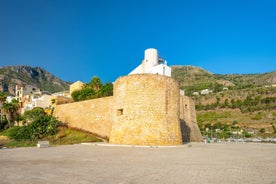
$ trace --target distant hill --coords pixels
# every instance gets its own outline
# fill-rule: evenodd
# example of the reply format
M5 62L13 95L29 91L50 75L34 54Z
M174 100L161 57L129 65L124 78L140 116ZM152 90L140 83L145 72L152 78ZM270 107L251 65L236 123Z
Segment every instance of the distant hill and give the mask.
M226 80L233 82L236 86L240 86L249 85L256 87L260 87L268 85L275 85L276 83L276 70L274 71L261 74L226 74L224 75L216 74L217 77L221 79Z
M31 85L41 89L41 90L50 92L51 93L67 90L69 89L69 83L62 80L56 77L44 69L39 67L21 66L7 66L5 67L0 67L0 91L8 92L13 95L14 95L15 84L16 85Z
M206 135L209 132L205 132L206 128L221 129L225 129L225 125L229 125L233 130L242 129L246 132L255 131L254 135L267 136L276 136L276 125L275 121L276 117L276 71L260 74L214 74L201 68L192 66L172 66L172 75L179 83L181 89L184 89L186 95L191 96L194 100L197 113L197 121L202 132ZM206 89L213 91L208 94L201 94L201 90ZM260 133L261 129L263 129L264 133Z
M276 85L276 71L260 74L214 74L201 68L192 66L172 66L172 76L180 83L180 88L185 89L185 94L190 96L193 92L198 91L205 89L210 89L216 92L222 91L223 87L227 87L237 89L244 89L250 87L259 87L269 85Z

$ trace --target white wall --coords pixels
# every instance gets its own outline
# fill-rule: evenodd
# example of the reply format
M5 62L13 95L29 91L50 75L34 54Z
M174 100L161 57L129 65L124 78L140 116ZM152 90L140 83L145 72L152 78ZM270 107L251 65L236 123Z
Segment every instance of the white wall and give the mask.
M163 75L171 77L171 68L166 65L166 61L165 64L163 63L158 64L158 53L156 49L146 49L144 58L145 57L141 64L128 74L130 75L135 74L139 74L146 73Z

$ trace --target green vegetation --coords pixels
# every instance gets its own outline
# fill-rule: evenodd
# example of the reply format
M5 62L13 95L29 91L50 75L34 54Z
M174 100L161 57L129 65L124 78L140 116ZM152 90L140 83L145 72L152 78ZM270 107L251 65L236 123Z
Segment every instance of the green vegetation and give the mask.
M276 134L276 127L272 122L271 124L273 129L273 133Z
M51 115L43 114L34 117L35 114L37 114L38 109L34 109L34 110L27 111L23 116L26 120L30 122L29 124L21 126L15 126L7 130L4 135L8 136L10 139L19 140L33 140L42 139L50 135L53 135L57 133L57 128L59 124L59 122L56 118Z
M262 119L262 114L263 113L259 112L254 116L250 118L253 120L258 120Z
M2 115L2 111L5 116L5 120L6 119L8 123L8 127L10 128L14 126L14 123L15 121L18 117L19 116L17 111L18 111L19 107L20 109L19 102L17 100L13 99L12 100L9 104L9 102L4 102L1 108L1 117ZM4 128L6 128L5 126Z
M266 136L276 136L276 129L274 124L276 117L276 87L271 86L275 84L275 77L276 71L262 74L231 74L227 75L213 74L200 68L191 66L174 66L172 69L172 76L179 82L180 88L185 91L185 95L189 96L194 100L197 113L197 121L201 130L203 135L214 136L214 134L218 136L227 137L231 136L234 137L238 136L249 137L253 135ZM213 91L209 94L201 95L200 92L205 89ZM265 127L265 130L264 130L259 127ZM237 134L232 134L234 131Z
M204 137L208 137L222 139L226 139L232 137L238 138L241 137L249 138L253 136L253 135L244 130L240 127L234 122L230 125L221 123L222 122L218 122L213 124L209 123L205 124L205 125L200 127L201 132Z
M213 91L215 93L223 91L223 87L227 87L230 90L236 90L238 91L248 89L254 89L252 88L258 89L258 94L264 94L266 90L265 88L258 88L265 86L271 86L275 75L276 71L271 72L262 74L228 74L224 75L220 74L213 74L207 71L197 67L191 66L172 66L172 76L180 83L180 88L185 90L185 95L192 96L192 92L199 92L204 89L208 89Z
M273 72L266 73L260 74L230 74L222 75L216 74L215 76L219 78L233 82L235 85L235 89L241 89L257 87L266 85L270 85L272 84L271 82L275 71Z
M36 146L37 142L36 140L8 140L10 141L6 141L6 144L5 142L4 146L9 148L22 147L32 147Z
M74 129L71 129L65 126L61 126L58 128L58 132L56 135L49 137L50 143L53 145L59 145L74 144L78 144L84 142L102 142L102 140L98 138L94 135L90 133Z
M203 114L198 114L197 116L197 120L199 124L204 122L205 121L211 122L215 122L220 118L227 118L231 117L231 116L230 112L216 113L218 112L207 112Z
M36 120L37 119L39 119L41 117L46 116L46 114L43 108L37 107L33 108L32 110L24 112L23 117L22 115L23 124L27 124L26 123L28 124Z
M251 112L263 110L275 110L276 108L276 96L274 97L265 97L261 98L260 96L247 95L245 99L234 99L232 98L230 102L229 99L225 99L225 101L223 102L219 102L217 99L217 101L210 104L202 105L204 104L199 103L195 105L196 110L214 110L218 108L229 108L234 109L239 108L242 112L246 113L247 112ZM218 99L219 99L217 96L215 97Z
M49 140L51 146L60 145L64 145L77 144L85 142L102 142L102 140L98 138L94 135L93 134L74 129L69 128L65 126L60 126L59 125L57 134L43 138ZM37 140L24 140L13 139L6 141L2 141L2 145L3 144L7 147L32 147L36 146L37 142ZM2 134L7 134L4 132L2 132ZM1 145L1 140L0 143Z
M0 130L4 129L8 126L8 122L6 118L6 116L4 116L4 109L3 111L2 107L6 100L7 96L7 94L3 92L0 92Z
M229 136L234 137L238 136L241 137L250 137L254 135L262 137L276 137L276 131L275 120L273 116L271 116L272 113L268 111L251 112L245 113L235 110L229 109L227 110L201 111L197 111L197 121L200 129L203 135L211 135L209 131L214 131L211 133L216 133L216 135L223 135L224 138ZM239 135L233 134L233 132L237 132L240 131ZM217 128L220 131L215 132Z
M93 77L89 83L85 84L81 90L77 90L72 93L71 95L74 101L81 101L86 100L103 97L108 96L112 96L113 94L113 84L111 83L102 84L101 80L97 77Z
M265 128L261 128L260 131L260 133L265 133Z
M43 109L39 108L34 108L33 110L27 111L23 115L22 119L24 126L15 126L4 131L0 135L8 136L9 140L2 143L0 140L0 144L5 144L5 146L10 147L17 147L36 146L38 139L44 139L49 140L51 145L70 144L74 144L84 142L98 142L102 141L94 135L90 133L84 132L77 130L71 129L65 126L61 126L59 121L54 117L45 113Z

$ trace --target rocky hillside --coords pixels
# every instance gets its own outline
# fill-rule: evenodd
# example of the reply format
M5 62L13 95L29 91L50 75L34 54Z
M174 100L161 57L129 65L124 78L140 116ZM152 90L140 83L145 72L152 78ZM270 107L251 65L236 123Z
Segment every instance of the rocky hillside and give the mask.
M262 130L262 134L268 133L272 133L276 134L276 71L260 74L230 74L224 75L218 74L214 74L201 68L190 66L172 66L172 76L180 83L180 88L185 90L185 94L192 97L195 102L197 114L197 120L201 129L204 133L206 127L213 129L221 128L227 126L233 129L242 129L245 131L258 133ZM202 94L201 91L208 88L208 93Z
M16 85L24 85L28 84L39 88L45 91L51 92L52 93L60 91L68 90L69 88L69 83L65 82L43 69L39 67L21 66L9 66L5 67L0 67L0 91L8 92L13 95L14 95L15 84Z
M192 66L172 66L172 76L180 83L180 87L185 90L185 95L191 96L193 92L198 92L204 89L210 89L215 92L223 91L223 87L227 87L231 89L244 89L252 87L261 87L269 85L276 85L276 70L268 73L260 74L224 74L226 75L220 74L214 74L201 68Z

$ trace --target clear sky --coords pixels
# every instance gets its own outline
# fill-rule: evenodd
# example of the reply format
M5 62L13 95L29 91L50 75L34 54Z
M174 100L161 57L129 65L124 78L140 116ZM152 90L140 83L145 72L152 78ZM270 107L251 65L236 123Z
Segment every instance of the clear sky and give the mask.
M199 66L214 73L224 74L229 73L262 73L276 70L276 0L270 0L142 0L0 0L0 66L21 65L40 66L63 80L73 82L77 80L87 82L94 76L99 76L103 82L113 81L120 76L126 75L141 63L146 48L157 48L160 56L166 59L169 65L188 65Z

